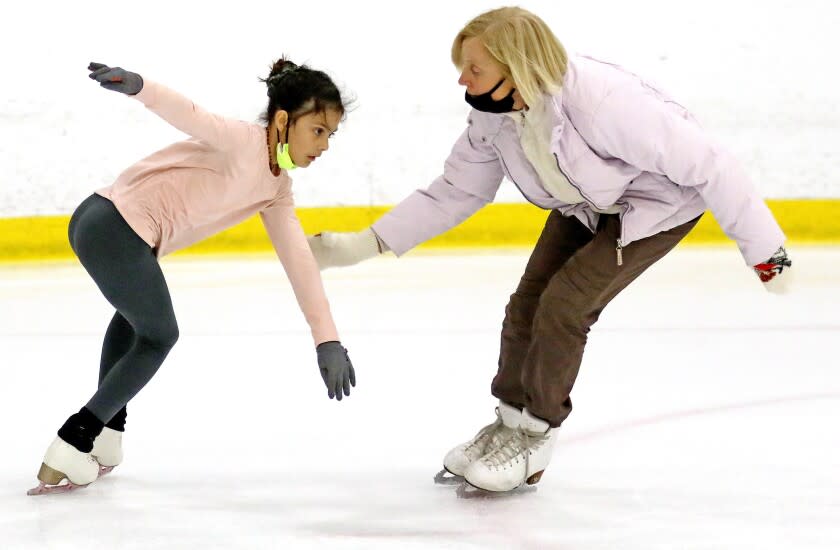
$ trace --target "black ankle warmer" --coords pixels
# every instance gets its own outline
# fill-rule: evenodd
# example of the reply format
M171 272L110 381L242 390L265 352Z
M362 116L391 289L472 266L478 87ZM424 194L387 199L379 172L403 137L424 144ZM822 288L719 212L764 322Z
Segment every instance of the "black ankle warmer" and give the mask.
M63 440L81 452L88 453L92 450L94 440L103 429L104 423L100 420L91 412L87 409L83 407L78 413L71 415L58 431L58 436Z
M127 412L126 407L121 408L105 425L107 427L113 430L121 432L125 432L125 425L127 416Z

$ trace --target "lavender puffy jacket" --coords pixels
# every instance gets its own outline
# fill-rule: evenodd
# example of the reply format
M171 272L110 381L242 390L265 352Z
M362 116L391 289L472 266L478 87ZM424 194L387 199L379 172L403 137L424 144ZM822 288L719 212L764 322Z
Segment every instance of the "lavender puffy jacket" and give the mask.
M560 170L587 201L573 206L554 199L545 189L521 147L514 121L506 115L470 111L468 126L453 147L442 174L427 189L415 191L377 221L372 229L398 255L460 223L493 200L504 176L514 183L527 200L543 209L555 209L568 216L574 216L594 231L598 216L591 208L603 209L617 204L621 210L621 246L685 223L709 208L726 234L736 241L748 266L765 261L784 243L785 236L758 191L733 156L709 137L687 110L635 75L619 67L585 57L571 57L561 93L546 97L553 117L550 148Z

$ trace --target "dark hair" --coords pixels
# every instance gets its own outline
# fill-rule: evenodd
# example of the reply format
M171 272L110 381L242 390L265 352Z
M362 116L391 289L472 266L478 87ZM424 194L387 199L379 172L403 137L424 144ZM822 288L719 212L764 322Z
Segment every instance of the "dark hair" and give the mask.
M266 83L269 102L266 111L259 117L262 122L269 124L278 110L283 110L289 113L289 122L293 122L299 117L313 112L318 113L331 109L338 111L343 119L347 109L340 92L329 76L321 71L314 70L305 65L297 65L284 57L282 57L272 64L269 76L259 80Z

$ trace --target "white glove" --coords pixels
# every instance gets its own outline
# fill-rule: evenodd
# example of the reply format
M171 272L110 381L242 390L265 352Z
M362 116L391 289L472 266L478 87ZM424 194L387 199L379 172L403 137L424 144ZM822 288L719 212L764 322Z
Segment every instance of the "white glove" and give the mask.
M764 284L765 289L772 293L779 294L785 294L790 292L792 284L791 269L792 262L790 260L784 247L780 247L772 257L765 262L752 266L755 272Z
M321 270L331 267L337 267L353 265L382 253L382 249L376 236L370 228L357 232L323 232L307 238L310 247Z
M790 293L795 285L795 277L792 271L788 269L783 272L764 284L764 288L769 292L775 294L786 294Z

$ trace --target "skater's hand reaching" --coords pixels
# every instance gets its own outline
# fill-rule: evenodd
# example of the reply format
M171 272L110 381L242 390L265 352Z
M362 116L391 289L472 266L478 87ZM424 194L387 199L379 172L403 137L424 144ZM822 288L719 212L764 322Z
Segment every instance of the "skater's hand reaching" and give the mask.
M120 92L129 95L135 95L141 91L143 87L143 78L138 74L127 71L119 67L110 67L102 63L90 62L88 69L90 72L89 77L99 82L101 87L114 91Z
M329 399L335 398L340 402L343 396L350 396L350 386L356 387L355 372L346 350L337 340L320 343L316 348L318 363L321 375L328 390Z
M357 232L323 232L306 238L321 270L331 267L337 267L353 265L382 253L383 249L377 237L369 227L368 229Z
M789 289L791 281L791 269L792 263L788 256L784 247L780 247L767 261L753 266L754 270L768 291L780 294L787 293Z

